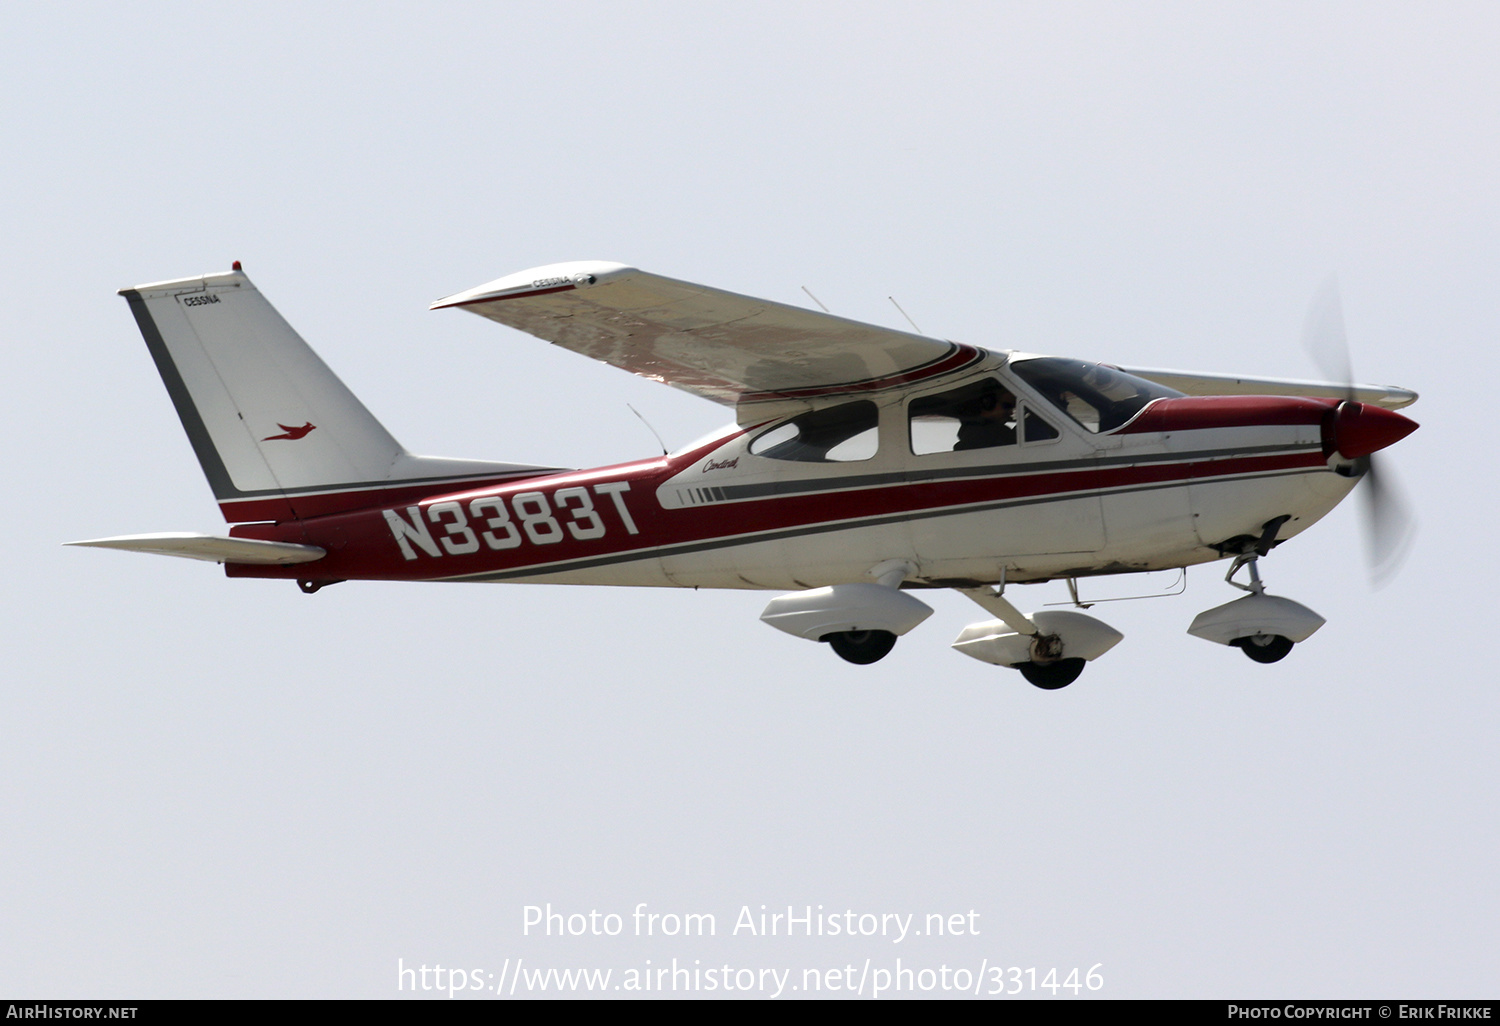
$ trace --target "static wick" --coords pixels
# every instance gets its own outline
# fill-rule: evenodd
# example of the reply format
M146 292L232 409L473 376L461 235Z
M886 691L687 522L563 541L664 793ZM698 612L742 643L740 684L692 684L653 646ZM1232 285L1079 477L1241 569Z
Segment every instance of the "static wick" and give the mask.
M800 287L816 304L826 312L831 312L805 285Z
M663 456L668 455L668 450L660 435L644 416L631 405L627 402L627 406L648 428L655 437L661 447Z
M888 296L888 298L902 315L911 325L918 334L924 334L918 326L894 298L893 296Z

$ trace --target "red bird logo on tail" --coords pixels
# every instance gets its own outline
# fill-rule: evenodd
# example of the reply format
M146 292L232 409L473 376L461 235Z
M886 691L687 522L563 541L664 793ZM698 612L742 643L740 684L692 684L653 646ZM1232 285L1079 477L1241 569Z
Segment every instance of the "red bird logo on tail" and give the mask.
M304 437L316 427L310 421L299 427L293 427L278 423L278 427L282 428L285 433L266 437L261 441L278 440L296 440Z

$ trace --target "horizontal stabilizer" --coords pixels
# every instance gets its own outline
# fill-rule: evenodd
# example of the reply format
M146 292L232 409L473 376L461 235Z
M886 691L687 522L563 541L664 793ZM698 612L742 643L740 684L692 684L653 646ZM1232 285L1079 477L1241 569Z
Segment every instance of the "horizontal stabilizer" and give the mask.
M241 538L234 538L195 533L153 533L71 542L67 545L118 549L181 557L220 563L285 565L315 561L324 557L327 551L317 546Z

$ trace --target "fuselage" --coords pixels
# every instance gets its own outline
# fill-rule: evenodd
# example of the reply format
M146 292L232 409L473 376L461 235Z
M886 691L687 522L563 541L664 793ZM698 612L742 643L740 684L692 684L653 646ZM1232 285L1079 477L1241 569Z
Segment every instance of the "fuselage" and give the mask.
M227 565L229 576L297 578L316 582L352 579L486 581L732 588L794 589L867 581L872 566L897 558L915 567L905 585L956 586L1166 569L1218 559L1283 515L1278 541L1300 533L1331 510L1357 482L1359 465L1331 448L1329 431L1339 400L1265 396L1184 397L1172 392L1143 398L1116 424L1102 401L1093 413L1057 382L995 353L958 374L821 406L804 415L726 430L673 455L606 467L443 486L372 493L369 507L275 523L238 525L232 535L320 546L328 554L315 563L292 567ZM993 392L1008 396L1004 425L984 427L964 413Z

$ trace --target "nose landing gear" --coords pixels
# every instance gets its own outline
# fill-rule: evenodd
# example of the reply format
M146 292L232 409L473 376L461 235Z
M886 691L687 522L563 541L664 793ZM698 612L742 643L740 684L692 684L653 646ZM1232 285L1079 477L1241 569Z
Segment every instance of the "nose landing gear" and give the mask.
M1203 612L1196 617L1188 630L1191 635L1239 649L1249 658L1264 665L1284 659L1295 644L1305 640L1324 624L1324 619L1308 608L1283 597L1267 595L1258 571L1258 559L1266 554L1275 543L1275 534L1288 517L1281 517L1267 523L1259 540L1236 556L1225 578L1227 584L1250 593L1245 597ZM1248 568L1249 583L1242 583L1233 579L1241 568Z

